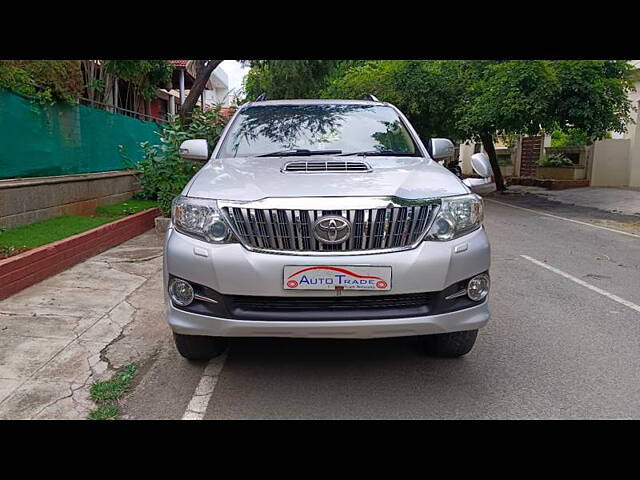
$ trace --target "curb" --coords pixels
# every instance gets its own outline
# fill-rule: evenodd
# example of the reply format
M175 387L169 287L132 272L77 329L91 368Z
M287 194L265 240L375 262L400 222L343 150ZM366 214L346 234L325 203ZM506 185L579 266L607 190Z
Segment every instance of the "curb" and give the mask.
M160 209L154 208L143 211L95 228L49 244L38 247L0 261L0 301L26 288L110 248L154 228L154 218L161 215Z

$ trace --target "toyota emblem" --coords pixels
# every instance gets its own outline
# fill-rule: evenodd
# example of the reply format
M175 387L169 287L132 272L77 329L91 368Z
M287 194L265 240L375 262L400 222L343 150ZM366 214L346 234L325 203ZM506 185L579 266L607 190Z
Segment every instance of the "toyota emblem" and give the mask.
M314 235L317 240L325 244L341 244L349 238L351 231L351 224L348 220L341 216L333 215L327 215L317 219L314 224Z

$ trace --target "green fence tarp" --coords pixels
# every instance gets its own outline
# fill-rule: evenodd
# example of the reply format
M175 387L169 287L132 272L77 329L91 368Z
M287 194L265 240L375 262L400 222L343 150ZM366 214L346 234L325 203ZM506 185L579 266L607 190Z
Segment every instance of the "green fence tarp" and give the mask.
M153 123L80 105L72 106L57 105L53 106L41 106L26 98L5 91L0 93L0 178L34 177L110 171L128 168L118 150L118 145L123 145L128 158L134 162L142 158L142 149L139 144L144 141L159 143L158 131L160 127Z

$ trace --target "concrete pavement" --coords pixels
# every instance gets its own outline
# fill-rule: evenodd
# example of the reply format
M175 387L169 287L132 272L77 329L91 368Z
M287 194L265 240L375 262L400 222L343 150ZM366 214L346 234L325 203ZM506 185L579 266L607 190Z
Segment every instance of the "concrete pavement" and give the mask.
M5 418L82 418L91 405L86 400L87 384L134 360L142 364L132 392L123 400L123 418L182 418L197 392L205 400L204 419L295 418L640 418L640 312L632 307L640 305L640 235L636 217L555 202L539 196L511 194L487 197L485 225L492 242L492 321L480 333L473 352L460 359L440 359L424 356L415 338L372 340L232 339L225 363L217 365L215 390L203 392L206 363L188 363L176 353L169 330L162 319L160 256L160 239L150 232L58 276L0 303L2 337L0 362L0 417ZM69 296L70 304L57 295L51 297L49 287Z
M147 337L142 341L133 334L152 316L156 324L161 316L161 298L162 238L154 233L149 232L88 260L0 302L0 419L85 418L94 405L89 398L88 391L93 382L110 377L117 368L132 361L143 361L162 344L153 342L153 337ZM126 339L117 345L113 343L124 335Z

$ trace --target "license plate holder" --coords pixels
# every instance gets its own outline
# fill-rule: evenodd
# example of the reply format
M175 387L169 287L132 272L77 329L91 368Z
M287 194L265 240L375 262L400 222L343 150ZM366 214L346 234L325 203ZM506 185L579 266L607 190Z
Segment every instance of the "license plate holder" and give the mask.
M338 289L351 290L384 291L391 291L392 266L350 265L284 265L283 289L288 290L334 290Z

